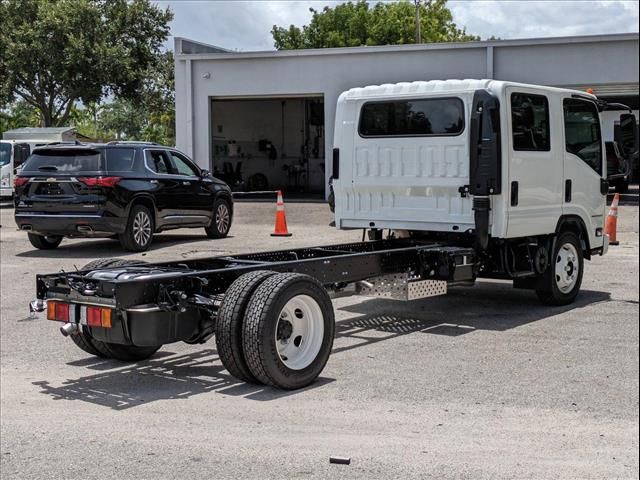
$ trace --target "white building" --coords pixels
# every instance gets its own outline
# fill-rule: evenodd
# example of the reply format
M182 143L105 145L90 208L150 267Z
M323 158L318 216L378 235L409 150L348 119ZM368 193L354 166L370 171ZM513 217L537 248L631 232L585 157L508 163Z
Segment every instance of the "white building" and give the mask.
M419 80L462 78L489 78L580 89L592 88L595 94L611 101L622 102L637 110L639 101L639 34L631 34L433 44L282 51L235 52L181 38L175 38L176 80L176 146L188 153L202 166L231 181L243 177L245 189L283 188L288 192L324 193L331 173L331 154L336 102L339 94L351 87ZM611 125L620 112L610 112L612 121L604 123ZM605 131L607 137L613 138L613 131Z

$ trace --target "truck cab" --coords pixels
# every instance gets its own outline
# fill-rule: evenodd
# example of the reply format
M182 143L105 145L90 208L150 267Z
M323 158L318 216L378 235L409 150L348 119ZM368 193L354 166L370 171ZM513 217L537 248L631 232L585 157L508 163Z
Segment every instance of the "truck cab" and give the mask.
M480 268L479 275L513 279L516 286L539 289L542 276L549 275L547 266L552 262L557 239L565 232L572 231L581 257L607 253L608 243L604 230L608 189L606 152L600 116L606 105L593 95L581 91L492 80L448 80L391 84L350 89L339 96L336 115L333 174L333 187L335 194L335 222L337 228L390 229L401 235L445 239L452 244L469 244L488 259ZM634 125L626 135L638 135L634 115L624 114L620 125Z
M27 143L10 140L0 140L0 198L12 199L13 195L13 180L14 176L29 155L32 147Z

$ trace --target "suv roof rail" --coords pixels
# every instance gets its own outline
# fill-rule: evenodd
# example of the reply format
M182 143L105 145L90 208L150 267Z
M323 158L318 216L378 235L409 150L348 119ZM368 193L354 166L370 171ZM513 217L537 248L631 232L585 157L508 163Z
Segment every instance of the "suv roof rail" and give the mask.
M41 145L35 148L40 148L57 145L87 145L87 143L81 142L78 140L70 140L66 141L61 141L51 142Z
M130 141L116 140L118 141L113 141L107 142L107 145L130 144L147 145L161 145L157 143L150 141L136 141L128 140Z

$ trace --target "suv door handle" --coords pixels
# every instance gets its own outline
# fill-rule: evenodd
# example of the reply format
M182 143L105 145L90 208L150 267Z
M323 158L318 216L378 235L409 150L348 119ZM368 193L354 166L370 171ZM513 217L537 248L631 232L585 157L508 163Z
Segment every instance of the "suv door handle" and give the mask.
M189 181L183 181L182 184L185 185L191 185L191 182Z
M153 179L149 181L151 182L149 183L153 184L157 184L159 183L158 180Z

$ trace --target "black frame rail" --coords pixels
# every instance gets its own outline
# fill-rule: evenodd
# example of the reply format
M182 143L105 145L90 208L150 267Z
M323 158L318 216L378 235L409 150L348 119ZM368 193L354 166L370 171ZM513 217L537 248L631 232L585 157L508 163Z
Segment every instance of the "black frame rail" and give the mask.
M456 281L449 268L443 270L442 266L470 265L474 252L471 248L445 246L439 243L410 239L390 239L384 240L353 243L204 258L190 260L100 269L105 270L122 270L122 275L118 274L104 280L89 277L87 271L67 272L37 276L37 294L40 299L61 297L81 302L90 300L83 293L91 290L95 302L100 297L108 301L115 299L115 308L126 308L136 305L156 302L160 291L176 291L209 296L223 294L231 283L242 274L257 270L269 270L279 272L294 272L313 276L328 288L334 287L390 273L412 272L421 275L427 268L430 278L441 280Z

